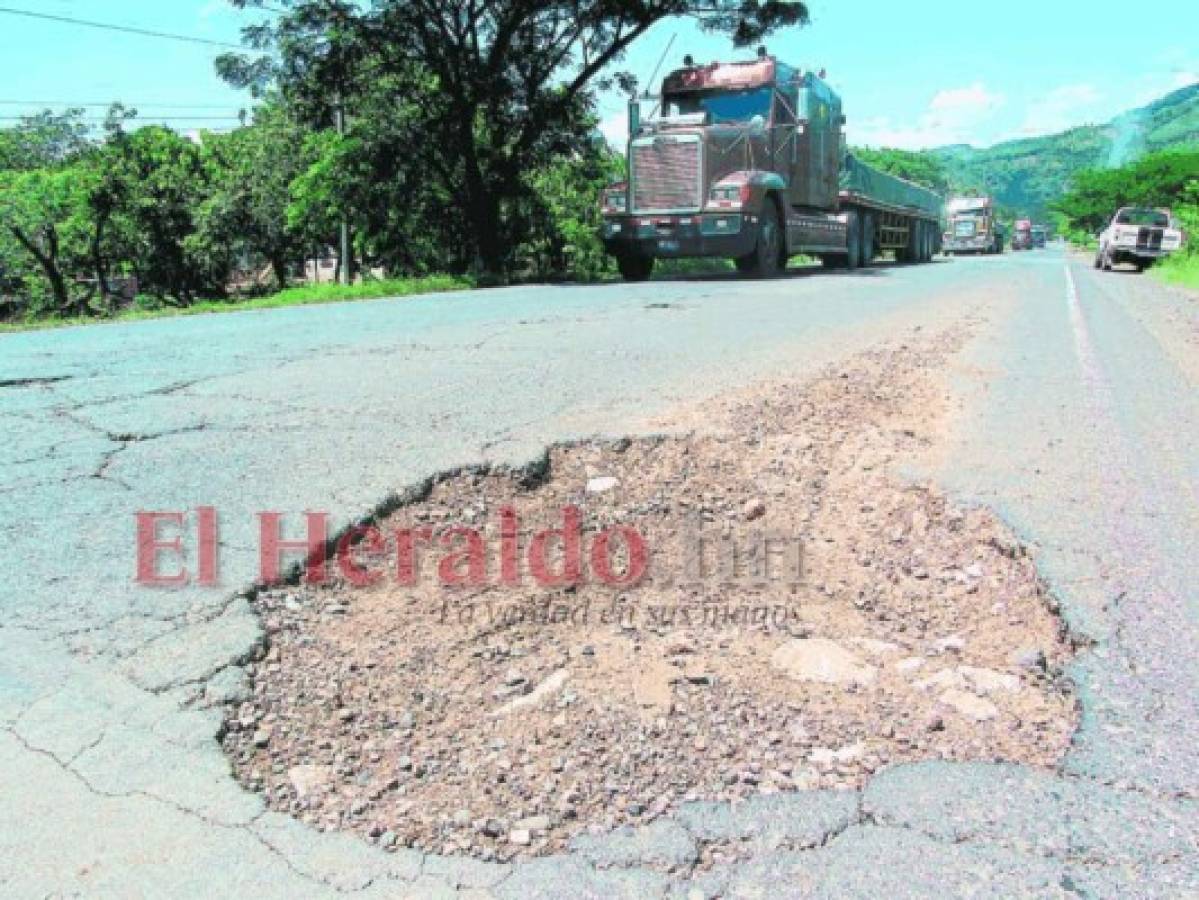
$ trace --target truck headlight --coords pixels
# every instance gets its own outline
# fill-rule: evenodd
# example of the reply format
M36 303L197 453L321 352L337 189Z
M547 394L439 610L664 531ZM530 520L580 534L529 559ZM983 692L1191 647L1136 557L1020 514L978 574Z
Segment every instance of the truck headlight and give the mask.
M627 212L628 206L627 186L621 185L604 190L602 197L602 211L606 214L623 214Z

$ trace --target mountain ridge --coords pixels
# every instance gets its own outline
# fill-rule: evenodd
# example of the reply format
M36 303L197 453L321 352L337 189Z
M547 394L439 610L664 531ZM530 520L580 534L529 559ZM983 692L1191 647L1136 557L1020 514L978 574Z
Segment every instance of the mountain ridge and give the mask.
M1115 167L1132 161L1146 153L1199 142L1199 83L1177 89L1143 106L1127 111L1100 125L1080 125L1054 134L1008 140L983 149L960 143L923 151L941 163L954 193L984 193L993 196L998 204L1026 217L1043 218L1051 201L1065 193L1074 174L1084 168Z

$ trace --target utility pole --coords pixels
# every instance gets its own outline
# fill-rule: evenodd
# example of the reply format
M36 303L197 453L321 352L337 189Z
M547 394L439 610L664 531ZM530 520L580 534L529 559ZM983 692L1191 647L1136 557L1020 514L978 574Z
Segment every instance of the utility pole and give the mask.
M349 285L352 281L350 247L350 229L348 215L343 211L340 226L339 270L340 276L340 282L344 285ZM336 99L335 113L336 127L339 135L344 136L346 128L344 108L341 96L339 93Z

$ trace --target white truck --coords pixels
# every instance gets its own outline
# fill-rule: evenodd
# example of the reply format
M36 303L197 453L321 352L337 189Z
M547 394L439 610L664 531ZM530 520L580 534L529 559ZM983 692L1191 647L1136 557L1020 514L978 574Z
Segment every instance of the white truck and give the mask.
M1116 264L1131 263L1139 273L1161 258L1183 247L1184 235L1174 221L1169 210L1140 207L1123 207L1118 210L1107 227L1099 236L1099 245L1094 263L1096 269L1110 270Z

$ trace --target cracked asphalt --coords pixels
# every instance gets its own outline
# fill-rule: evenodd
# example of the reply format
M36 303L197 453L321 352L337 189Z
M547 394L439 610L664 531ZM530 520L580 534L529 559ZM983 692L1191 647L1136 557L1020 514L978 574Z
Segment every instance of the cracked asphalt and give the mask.
M1199 300L1140 276L1096 271L1054 251L837 274L807 271L767 284L718 278L590 287L530 287L402 300L243 313L0 336L0 893L10 896L642 897L1001 896L1199 897L1197 585L1192 566L1199 556ZM223 703L246 689L241 665L259 649L262 634L244 592L257 572L255 512L323 510L344 526L437 471L485 459L524 464L550 443L582 434L633 434L673 407L768 376L802 377L859 350L967 321L975 334L944 375L956 414L943 448L910 464L911 477L931 477L965 501L991 505L1029 542L1083 650L1072 670L1084 713L1073 747L1056 772L1000 764L928 762L885 770L860 791L774 795L737 806L692 803L672 819L581 842L574 853L509 866L374 848L349 835L317 832L273 811L236 785L216 739ZM221 587L155 591L134 585L134 512L216 506L221 518ZM696 871L699 846L730 842L753 847L751 862Z

